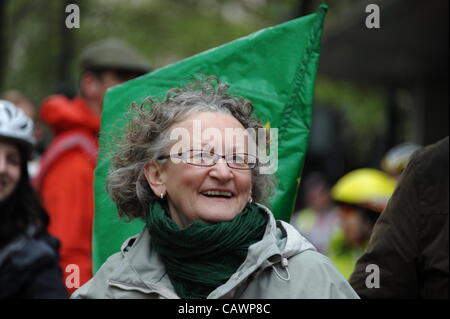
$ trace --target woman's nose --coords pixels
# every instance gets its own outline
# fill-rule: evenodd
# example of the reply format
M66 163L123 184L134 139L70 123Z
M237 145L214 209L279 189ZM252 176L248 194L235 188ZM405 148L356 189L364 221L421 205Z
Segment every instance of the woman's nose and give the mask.
M209 175L212 177L219 179L223 181L227 181L233 178L233 174L230 167L228 165L225 160L226 159L220 158L217 162L211 169Z

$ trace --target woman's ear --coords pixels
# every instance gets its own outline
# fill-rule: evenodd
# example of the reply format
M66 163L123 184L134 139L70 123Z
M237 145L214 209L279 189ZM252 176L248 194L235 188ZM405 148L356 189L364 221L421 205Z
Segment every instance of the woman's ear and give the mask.
M162 193L164 195L166 191L164 183L161 178L161 170L162 168L160 164L156 162L147 162L144 166L144 174L146 178L149 185L153 191L156 196L160 197Z

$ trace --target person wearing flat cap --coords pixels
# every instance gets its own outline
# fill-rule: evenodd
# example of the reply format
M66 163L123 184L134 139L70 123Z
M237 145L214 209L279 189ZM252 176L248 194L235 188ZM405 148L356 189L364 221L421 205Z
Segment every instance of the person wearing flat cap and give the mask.
M89 46L81 53L80 60L81 73L80 80L80 95L71 100L61 95L52 95L44 100L40 109L40 116L51 128L54 134L54 139L42 157L39 171L33 182L40 194L50 217L49 233L61 240L61 264L69 294L92 277L91 246L93 215L93 175L98 147L98 137L104 95L107 89L151 71L150 64L140 55L121 41L114 39L107 39ZM68 278L75 273L72 269L79 270L79 278Z

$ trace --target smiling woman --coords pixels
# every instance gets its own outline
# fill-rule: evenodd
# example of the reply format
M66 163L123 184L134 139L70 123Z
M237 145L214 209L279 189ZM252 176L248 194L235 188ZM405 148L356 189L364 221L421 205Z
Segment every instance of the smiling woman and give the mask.
M59 258L58 253L59 241L48 234L46 229L49 222L49 217L39 201L38 197L31 186L26 162L29 158L34 144L32 120L12 103L5 100L0 100L0 299L7 298L67 298L67 293L63 284L61 270L58 265Z
M114 156L113 169L108 180L108 190L117 207L121 216L145 219L150 204L160 199L161 193L165 194L165 189L158 190L152 189L149 180L152 169L158 167L162 169L170 167L169 163L179 162L173 156L180 150L172 148L178 143L171 139L172 132L177 131L185 132L190 135L188 151L192 148L209 151L214 151L213 147L217 148L217 153L223 155L234 154L234 143L227 143L228 129L236 128L243 129L262 129L261 125L251 114L253 108L250 102L242 98L229 96L226 92L229 86L212 79L202 82L194 82L184 88L175 88L168 92L166 100L160 103L153 103L152 112L140 107L134 107L131 112L133 117L125 132L125 138L122 142L118 152ZM253 200L268 206L274 187L274 175L261 174L257 169L244 171L233 169L236 174L251 176L251 191ZM212 127L221 134L221 138L201 133L211 132ZM196 122L201 124L200 134L196 134ZM214 165L211 169L215 171L223 165ZM170 161L160 161L164 157L170 157ZM199 167L199 171L209 171L204 167ZM184 168L195 168L185 163ZM239 153L246 152L240 149ZM222 153L232 151L231 153Z
M229 133L261 128L258 120L251 116L252 106L250 101L227 94L228 86L211 77L187 86L170 90L162 103L153 102L152 109L134 108L135 116L129 123L124 139L113 159L113 166L107 182L108 191L122 216L144 219L146 226L142 232L125 243L122 252L111 256L91 281L74 293L73 298L343 298L357 298L356 294L327 258L317 253L312 245L287 223L276 221L268 207L274 176L260 173L257 157L251 150L251 139L229 137ZM184 131L190 142L179 149L171 137L174 130Z
M157 161L148 162L144 168L146 178L153 192L161 197L167 196L168 211L171 217L179 226L184 227L197 220L208 222L218 222L232 220L244 207L250 201L252 184L251 168L247 165L243 165L244 169L232 168L234 162L221 159L216 163L209 158L214 148L207 152L190 150L189 160L184 160L180 163L176 164L169 160L162 164ZM201 121L203 129L214 127L223 132L222 148L218 150L221 154L234 155L232 145L225 145L225 128L243 128L242 124L231 115L221 113L205 112L199 112L174 125L178 128L185 128L193 137L193 120ZM204 145L206 141L198 141L192 140L193 145L197 144ZM195 160L194 154L201 158L201 160ZM210 209L214 205L214 210Z
M0 139L0 202L4 201L7 198L12 194L16 187L21 177L21 157L18 148L14 145L10 143L5 142Z

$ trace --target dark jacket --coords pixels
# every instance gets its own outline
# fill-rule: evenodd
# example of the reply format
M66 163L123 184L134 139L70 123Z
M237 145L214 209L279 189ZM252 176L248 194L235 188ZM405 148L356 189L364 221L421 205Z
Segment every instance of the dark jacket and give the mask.
M68 298L66 289L63 283L61 270L58 263L59 258L58 253L59 241L46 233L36 235L27 234L19 237L0 249L0 298Z
M366 252L358 261L354 272L350 278L350 283L359 295L363 298L449 298L449 292L449 137L442 140L419 151L414 154L402 176L396 189L385 210L380 217L376 224ZM375 272L372 267L366 268L370 263L379 267L379 288L368 288L365 279L369 279L369 286Z

